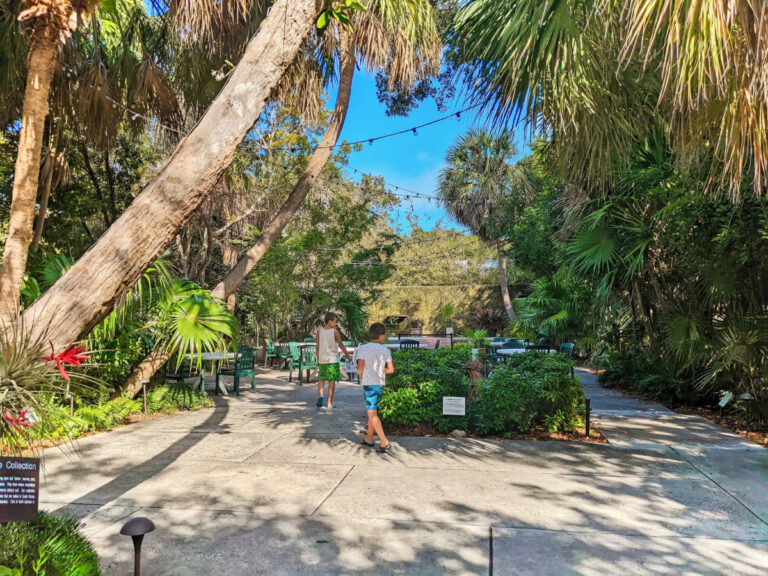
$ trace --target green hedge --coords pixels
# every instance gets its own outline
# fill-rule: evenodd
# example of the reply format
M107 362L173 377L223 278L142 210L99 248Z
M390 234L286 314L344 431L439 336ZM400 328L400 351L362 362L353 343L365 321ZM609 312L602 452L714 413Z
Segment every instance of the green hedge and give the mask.
M426 425L441 433L448 433L455 429L467 429L467 417L447 416L442 415L442 396L468 396L470 385L463 366L470 360L470 349L464 345L455 347L434 350L416 349L394 351L393 357L397 372L388 378L381 403L379 414L385 424L401 427L414 427L420 425Z
M41 512L34 522L16 522L0 527L0 576L96 576L100 574L97 555L92 546L78 531L79 523L77 519L69 516L55 516Z
M483 435L492 434L509 435L530 430L534 426L542 426L551 431L559 430L570 431L580 422L579 410L583 405L584 396L578 381L571 377L572 360L562 355L530 352L513 356L504 364L496 368L487 380L478 385L478 397L468 406L467 417L442 416L442 396L469 396L470 384L464 365L471 359L468 347L458 346L451 349L396 351L393 356L397 371L388 380L378 413L385 424L408 428L427 426L439 433L447 433L455 429L469 430Z

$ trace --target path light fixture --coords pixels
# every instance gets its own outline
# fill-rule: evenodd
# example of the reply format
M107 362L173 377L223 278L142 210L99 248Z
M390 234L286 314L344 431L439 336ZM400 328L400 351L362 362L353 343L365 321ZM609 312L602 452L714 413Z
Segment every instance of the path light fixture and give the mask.
M123 535L128 535L132 537L134 548L134 576L140 576L140 564L141 548L144 535L155 530L155 526L153 522L147 518L142 517L138 517L130 520L123 526L120 532Z

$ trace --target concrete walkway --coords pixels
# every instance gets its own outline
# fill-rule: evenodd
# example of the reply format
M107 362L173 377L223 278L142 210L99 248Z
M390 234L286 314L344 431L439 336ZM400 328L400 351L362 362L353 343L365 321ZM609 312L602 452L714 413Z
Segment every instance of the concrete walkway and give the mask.
M697 417L678 416L657 405L638 402L601 389L590 374L580 373L608 445L432 438L394 438L394 453L382 456L357 444L364 417L360 387L342 383L335 410L314 408L315 387L288 384L283 373L265 371L258 377L257 392L219 399L214 409L160 418L83 439L66 450L48 450L41 497L47 510L67 511L80 516L103 561L105 575L132 574L131 540L118 534L123 523L132 516L149 516L158 528L145 539L142 575L366 574L496 574L501 575L768 574L768 457L764 450Z

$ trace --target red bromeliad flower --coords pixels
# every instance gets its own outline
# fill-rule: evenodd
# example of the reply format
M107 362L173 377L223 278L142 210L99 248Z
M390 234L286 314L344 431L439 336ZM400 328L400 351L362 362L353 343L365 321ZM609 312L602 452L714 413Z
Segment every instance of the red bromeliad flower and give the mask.
M64 369L64 365L81 366L83 361L87 360L87 349L79 344L68 347L58 354L55 354L53 343L51 341L52 354L42 359L45 361L54 362L59 370L61 375L65 380L70 381L70 377Z

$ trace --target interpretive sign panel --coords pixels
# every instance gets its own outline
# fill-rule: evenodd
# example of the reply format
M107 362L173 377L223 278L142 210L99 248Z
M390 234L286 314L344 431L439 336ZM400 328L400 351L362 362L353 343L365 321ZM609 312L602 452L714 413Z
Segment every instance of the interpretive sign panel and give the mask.
M13 458L0 456L0 522L23 521L33 520L38 515L39 499L39 482L40 460L33 458Z
M464 416L466 413L466 399L463 397L443 397L443 415L453 415Z

